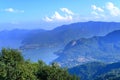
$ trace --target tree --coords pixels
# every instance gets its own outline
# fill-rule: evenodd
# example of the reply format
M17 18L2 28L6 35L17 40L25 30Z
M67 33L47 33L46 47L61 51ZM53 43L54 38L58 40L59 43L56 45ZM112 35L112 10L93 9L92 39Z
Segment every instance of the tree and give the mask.
M62 68L61 69L57 63L53 63L51 64L53 65L49 66L40 61L39 64L39 68L37 74L37 78L40 80L79 80L79 78L74 75L70 75L67 70L67 69Z
M32 68L33 65L29 63L26 63L26 62L19 51L14 49L2 49L2 50L0 54L0 68L1 66L0 73L0 79L5 80L36 80L34 74L33 76L33 72L29 69L33 69Z
M61 69L57 63L53 63L52 65L47 65L42 61L38 61L38 63L33 63L27 60L28 61L24 60L24 59L20 52L18 50L12 49L2 49L2 51L0 53L0 80L79 80L79 78L73 75L70 75L66 69L62 68Z

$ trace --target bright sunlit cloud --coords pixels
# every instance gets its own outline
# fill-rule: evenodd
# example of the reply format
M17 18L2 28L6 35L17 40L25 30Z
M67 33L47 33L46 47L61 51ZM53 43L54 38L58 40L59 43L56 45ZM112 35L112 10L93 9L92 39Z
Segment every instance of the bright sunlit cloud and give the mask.
M70 10L66 8L60 8L61 12L63 12L63 15L61 15L58 11L54 11L56 12L51 16L49 17L47 16L43 19L48 22L55 21L72 21L74 13Z
M108 2L101 7L99 7L95 5L91 5L92 10L91 14L93 15L93 20L97 20L102 21L102 20L106 21L113 20L119 20L115 18L117 17L120 18L120 8L115 5L115 4L111 2Z
M91 6L93 10L101 12L104 12L104 10L100 7L95 6L97 5L93 5Z
M61 11L71 15L74 15L74 13L70 10L66 8L60 8Z
M120 16L120 8L119 8L112 3L113 2L108 2L106 5L106 7L109 11L112 16Z
M24 13L24 10L20 10L12 8L5 8L7 9L2 9L2 11L13 13Z

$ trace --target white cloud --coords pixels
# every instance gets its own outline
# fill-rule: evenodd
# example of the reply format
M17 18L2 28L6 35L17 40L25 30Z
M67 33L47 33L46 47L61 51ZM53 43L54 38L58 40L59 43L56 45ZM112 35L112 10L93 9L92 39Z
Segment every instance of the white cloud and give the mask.
M60 20L65 19L65 17L60 15L57 11L56 11L54 15L53 14L52 19Z
M68 9L66 8L60 8L60 9L63 13L63 15L62 15L57 11L55 11L54 15L50 16L52 17L47 17L47 16L43 19L48 22L57 21L64 21L62 22L67 21L72 21L73 19L73 15L74 13Z
M93 5L91 6L93 10L101 12L105 12L104 11L102 8L95 6L97 5Z
M7 9L3 9L2 11L14 13L24 13L24 10L19 10L11 8L5 8Z
M8 8L4 10L7 12L12 12L16 11L12 8Z
M105 14L96 12L94 11L93 11L90 13L94 16L92 18L96 20L96 19L100 20L100 19L104 20L106 18Z
M115 5L111 2L107 2L105 5L104 4L102 8L100 7L95 6L97 5L92 5L91 7L92 9L91 14L92 14L90 18L88 18L94 20L107 21L118 21L120 17L120 8Z
M111 2L108 2L106 5L106 8L111 12L109 13L113 16L119 16L120 14L120 9Z
M47 17L49 16L47 16L43 19L48 22L57 22L55 21L60 22L73 22L82 21L93 20L108 21L116 21L114 20L118 21L120 17L120 8L115 5L111 2L107 2L107 4L102 5L104 6L91 5L91 10L92 8L91 15L86 16L88 15L81 15L80 17L80 14L77 14L66 8L60 8L60 11L55 11L55 13L51 16ZM117 19L116 17L117 15Z
M52 19L46 16L44 20L47 22L49 22L54 21Z
M92 11L91 14L96 15L98 15L98 13L94 11Z
M93 17L93 19L97 20L102 18L103 20L105 17L104 11L105 13L104 9L100 8L102 7L98 7L95 5L91 5L92 11L91 13Z
M70 10L66 8L63 8L59 9L63 12L64 12L68 14L74 15L74 13Z

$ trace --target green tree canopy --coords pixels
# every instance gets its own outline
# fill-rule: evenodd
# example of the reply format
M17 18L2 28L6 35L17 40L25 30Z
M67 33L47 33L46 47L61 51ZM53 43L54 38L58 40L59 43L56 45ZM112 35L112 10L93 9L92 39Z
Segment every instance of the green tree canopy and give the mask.
M79 80L79 78L73 75L70 75L67 70L67 69L62 68L61 69L57 63L54 63L50 65L46 65L43 61L38 61L37 63L33 63L28 60L24 60L23 56L22 56L20 51L13 49L5 49L5 48L1 50L0 55L0 80Z

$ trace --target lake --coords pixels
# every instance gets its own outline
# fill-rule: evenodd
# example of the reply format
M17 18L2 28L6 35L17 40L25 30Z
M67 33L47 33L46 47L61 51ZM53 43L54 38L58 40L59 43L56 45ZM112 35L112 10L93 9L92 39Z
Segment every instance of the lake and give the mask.
M53 49L32 49L30 50L26 50L22 51L22 53L25 58L25 59L29 59L33 62L37 62L39 60L43 60L44 62L48 64L58 57L58 56L53 53L57 50Z
M29 59L31 60L29 61L36 62L39 60L43 60L46 64L48 64L58 57L58 56L53 53L58 50L54 48L42 48L40 49L35 49L25 50L21 51L22 53L22 54L26 60ZM10 48L19 49L20 45L21 45L21 41L6 40L2 41L1 39L0 42L0 49L5 48Z

